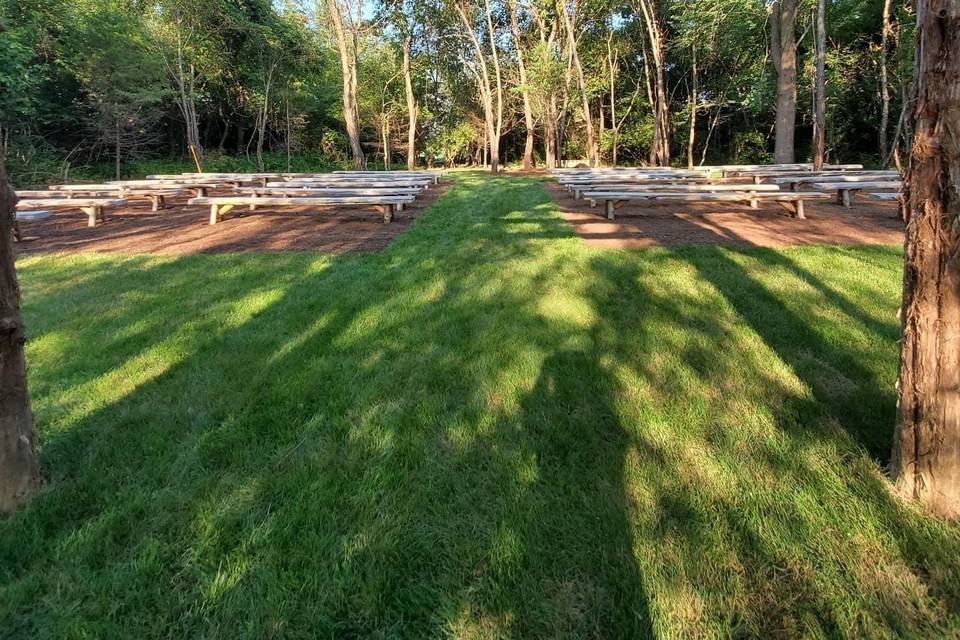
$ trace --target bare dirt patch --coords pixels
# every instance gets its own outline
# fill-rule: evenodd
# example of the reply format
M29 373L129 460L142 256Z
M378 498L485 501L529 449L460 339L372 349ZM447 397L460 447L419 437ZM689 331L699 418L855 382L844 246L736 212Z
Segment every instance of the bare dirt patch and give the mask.
M107 210L107 221L93 228L87 227L87 216L79 211L54 211L50 218L40 221L20 221L24 241L17 243L17 253L58 252L76 253L89 252L175 254L276 251L314 251L331 254L381 250L407 229L419 213L450 188L450 183L429 188L396 216L391 224L384 224L382 214L377 207L348 207L338 208L292 207L274 208L263 206L252 212L242 207L235 208L219 225L209 226L209 207L189 206L186 198L171 200L167 209L152 213L148 201L133 200L127 208Z
M549 181L545 186L567 220L588 245L607 248L632 248L691 245L780 246L824 244L897 244L903 242L903 223L898 217L896 203L872 201L862 197L855 198L853 209L847 209L827 201L805 203L807 219L799 220L791 217L787 210L775 203L761 203L757 211L738 203L631 203L617 208L615 221L607 220L603 214L602 203L592 209L585 200L577 200L560 185Z

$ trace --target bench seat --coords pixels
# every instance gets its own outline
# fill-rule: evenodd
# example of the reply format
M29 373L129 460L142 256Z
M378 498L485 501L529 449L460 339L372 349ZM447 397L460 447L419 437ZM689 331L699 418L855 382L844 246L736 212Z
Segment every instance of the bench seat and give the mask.
M885 181L861 182L816 182L811 184L812 188L825 192L835 191L838 203L843 204L844 207L848 208L852 207L851 198L852 193L863 190L893 190L898 191L902 186L902 182L898 180L889 180Z
M355 188L343 187L242 187L235 189L235 193L248 195L252 197L267 196L300 197L318 196L323 197L358 196L386 196L397 195L402 196L417 195L423 191L423 187L385 187L373 188L359 187Z
M734 193L703 193L681 192L663 192L651 191L647 192L603 191L592 192L591 198L604 201L607 219L614 219L615 202L634 200L652 201L650 200L697 202L739 202L770 201L781 203L792 203L795 217L802 219L805 217L803 203L807 200L821 200L831 198L828 194L817 192L790 193L786 192L752 192L744 190Z
M88 226L93 227L106 219L104 211L107 207L121 207L127 205L127 200L120 198L42 198L40 199L27 199L19 200L17 204L17 210L69 209L79 209L88 215Z
M270 206L274 207L295 206L369 205L382 207L385 223L391 222L395 212L404 205L415 201L415 197L411 195L386 195L380 196L307 197L268 197L246 196L218 197L199 197L190 199L187 204L196 205L206 205L211 207L210 224L214 225L221 221L224 215L237 206Z

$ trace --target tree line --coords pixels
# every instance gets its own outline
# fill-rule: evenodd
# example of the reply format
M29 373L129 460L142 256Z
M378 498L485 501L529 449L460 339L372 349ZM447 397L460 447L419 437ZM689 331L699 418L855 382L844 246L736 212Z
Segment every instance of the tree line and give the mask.
M185 157L188 144L203 154L244 155L262 170L266 153L282 159L310 153L362 167L368 162L431 165L518 163L551 167L571 158L593 164L700 164L708 162L793 162L812 158L883 165L901 162L909 133L905 116L913 59L913 8L903 0L320 0L312 4L283 0L0 0L0 133L14 175L45 159L67 167L109 161L119 175L127 162L142 158Z

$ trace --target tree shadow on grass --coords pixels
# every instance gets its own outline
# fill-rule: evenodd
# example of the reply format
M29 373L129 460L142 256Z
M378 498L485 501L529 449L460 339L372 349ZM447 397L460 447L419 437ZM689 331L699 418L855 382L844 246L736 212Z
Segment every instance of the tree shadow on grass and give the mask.
M15 633L61 635L71 628L93 635L311 635L420 637L462 632L545 635L580 629L592 634L637 636L649 622L642 588L631 561L627 516L623 513L616 424L607 420L592 438L601 450L584 477L570 477L584 460L562 462L535 491L527 491L524 464L528 452L561 446L545 432L541 414L574 391L568 386L593 365L591 353L556 351L567 335L542 322L541 309L572 265L542 255L542 246L487 222L493 211L537 208L543 195L516 181L481 202L467 189L456 190L384 254L323 259L289 255L273 274L266 256L251 276L241 258L200 256L142 266L134 282L113 286L114 294L139 296L136 320L123 312L98 320L93 332L67 322L69 342L101 336L103 354L81 370L74 363L46 362L41 377L50 381L69 370L75 394L66 393L62 432L46 439L43 454L54 476L47 493L0 527L0 549L7 595L0 616ZM136 380L110 394L91 383L126 367ZM108 282L97 276L74 294L79 301ZM86 405L76 395L88 388L102 393ZM46 594L39 606L28 606L29 594ZM213 266L223 277L203 278L200 272ZM45 324L49 331L62 331L60 317ZM180 309L187 326L170 326ZM40 418L56 412L40 403ZM548 515L549 528L530 513ZM562 528L568 518L584 530ZM548 216L538 224L560 226Z

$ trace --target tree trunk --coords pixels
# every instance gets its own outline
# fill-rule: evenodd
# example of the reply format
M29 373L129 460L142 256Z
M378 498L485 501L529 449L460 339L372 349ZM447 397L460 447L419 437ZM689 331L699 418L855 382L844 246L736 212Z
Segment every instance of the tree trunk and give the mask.
M485 6L487 12L486 16L490 31L490 40L494 56L498 105L497 109L494 108L494 99L487 62L481 45L465 8L458 3L456 8L469 38L473 46L478 72L474 75L484 111L485 129L484 165L487 165L487 147L489 147L489 163L491 172L496 174L499 170L499 145L502 122L502 87L499 68L499 59L496 53L495 37L492 31L492 19L489 12L490 8L488 1Z
M120 181L121 175L121 128L118 120L115 124L115 166L115 179Z
M578 53L574 30L573 22L566 10L565 6L561 6L561 11L565 24L572 65L577 75L578 86L581 96L581 103L587 138L587 159L590 167L597 167L597 143L591 113L584 71Z
M794 140L796 117L797 83L795 22L798 0L775 0L771 5L771 48L772 56L777 73L777 94L775 124L775 163L793 163L795 159Z
M489 39L494 67L496 95L496 124L490 140L490 151L491 173L499 173L500 143L503 121L503 87L501 75L501 69L495 31L492 19L491 6L489 0L485 0L484 5Z
M291 137L291 126L290 103L289 94L285 100L285 108L286 130L285 140L287 163L286 162L287 172L292 172Z
M509 10L510 24L516 50L519 75L526 133L523 161L523 170L529 170L533 168L534 133L534 119L529 90L525 63L516 16L516 2L512 0L509 3Z
M892 20L892 0L884 0L881 47L880 54L881 98L881 118L879 128L879 146L882 165L885 169L889 166L890 157L887 133L889 123L890 100L888 70L888 61L890 37L893 31Z
M652 101L654 121L654 135L653 146L651 150L651 163L660 166L669 166L671 158L670 145L670 126L669 105L666 84L663 33L656 12L656 8L650 0L637 0L646 25L654 71L652 85Z
M343 112L345 124L350 144L355 169L362 170L366 168L366 161L360 140L359 114L357 100L357 74L356 45L355 38L348 38L342 14L336 0L327 0L327 6L336 37L341 64L342 78Z
M16 197L7 181L2 152L0 155L0 513L11 511L19 504L29 498L42 484L36 457L34 421L29 399L23 346L25 337L19 306L20 295L14 263L13 246L14 216Z
M265 137L265 133L268 120L269 110L269 100L273 74L276 66L275 62L269 66L265 81L265 90L263 104L260 110L257 121L258 125L256 151L256 158L257 170L261 172L265 171L265 166L263 158L263 152Z
M903 296L901 312L902 332L899 384L899 409L890 472L900 494L918 501L930 512L944 517L960 517L960 321L960 54L960 5L954 0L928 0L917 3L917 37L913 110L910 119L915 136L904 188L904 206L907 218Z
M692 51L692 87L690 101L690 113L689 130L687 150L687 163L688 169L693 169L695 164L694 158L695 146L696 118L697 112L698 90L697 64L696 57L696 48L694 47Z
M415 147L418 112L412 85L411 62L410 64L411 37L407 36L404 42L403 51L403 69L408 117L408 126L407 169L411 171L415 169L416 161L416 152Z
M817 7L815 21L815 43L814 104L813 131L812 143L813 167L815 171L821 171L823 168L825 152L825 112L826 108L825 85L825 58L826 40L825 17L825 0L817 0Z

